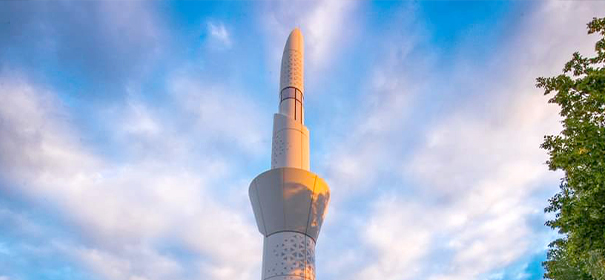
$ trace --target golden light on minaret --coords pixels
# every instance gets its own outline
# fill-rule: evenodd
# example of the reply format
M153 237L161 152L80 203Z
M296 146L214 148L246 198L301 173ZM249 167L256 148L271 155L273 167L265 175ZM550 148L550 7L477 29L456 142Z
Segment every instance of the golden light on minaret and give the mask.
M302 33L296 28L290 33L283 52L280 76L279 102L278 113L274 114L273 127L271 169L258 175L250 184L249 195L259 231L264 235L262 266L262 279L285 280L315 280L315 247L328 205L330 194L329 188L322 178L310 171L309 146L309 130L304 124L304 43Z

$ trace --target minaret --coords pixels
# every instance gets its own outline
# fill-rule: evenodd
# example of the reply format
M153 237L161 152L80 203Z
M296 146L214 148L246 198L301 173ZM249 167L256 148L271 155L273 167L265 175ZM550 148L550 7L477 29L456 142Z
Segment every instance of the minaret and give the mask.
M273 127L271 169L257 176L249 186L249 195L259 231L264 235L262 266L262 280L315 280L315 246L327 208L330 194L328 186L323 179L310 171L309 148L309 131L304 124L304 90L303 79L304 67L303 60L304 56L303 39L300 29L296 28L290 33L282 55L278 113L274 114Z

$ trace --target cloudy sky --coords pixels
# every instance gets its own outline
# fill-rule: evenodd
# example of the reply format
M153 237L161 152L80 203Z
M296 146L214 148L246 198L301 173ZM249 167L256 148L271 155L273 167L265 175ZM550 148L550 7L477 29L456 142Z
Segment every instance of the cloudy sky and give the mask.
M557 236L544 225L546 200L557 191L560 174L546 170L546 153L539 148L543 135L560 131L558 112L534 86L536 77L558 74L574 50L591 55L596 37L586 35L585 24L596 16L605 16L605 2L593 1L435 2L289 1L170 2L4 1L0 3L0 280L57 279L139 280L148 279L206 279L211 280L260 279L262 238L255 224L247 193L249 181L270 166L272 114L277 111L280 58L289 31L298 25L306 39L306 123L311 132L311 168L330 184L333 198L317 246L317 278L322 280L487 279L540 279L547 244Z

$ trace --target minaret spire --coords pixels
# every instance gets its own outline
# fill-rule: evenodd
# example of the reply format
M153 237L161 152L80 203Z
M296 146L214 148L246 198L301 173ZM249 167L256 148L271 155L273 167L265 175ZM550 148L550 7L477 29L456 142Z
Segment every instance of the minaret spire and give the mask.
M274 118L272 159L271 168L286 167L298 168L306 170L310 170L309 153L309 131L304 125L304 43L302 34L297 27L290 34L284 48L281 65L280 78L279 109Z

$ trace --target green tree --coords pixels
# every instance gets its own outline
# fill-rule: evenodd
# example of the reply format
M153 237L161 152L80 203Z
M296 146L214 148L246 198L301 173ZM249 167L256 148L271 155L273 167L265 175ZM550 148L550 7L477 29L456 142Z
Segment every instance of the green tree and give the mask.
M562 234L562 238L551 243L544 266L546 271L544 278L557 280L568 279L605 279L605 67L605 18L594 18L588 25L588 33L601 35L595 46L596 57L585 57L578 53L574 53L571 60L564 65L563 74L547 78L541 77L537 79L537 87L542 88L545 95L551 95L549 102L560 105L563 129L558 135L545 136L542 148L548 151L550 157L547 163L551 170L561 170L565 173L560 185L560 191L549 200L549 205L544 211L555 213L555 218L545 224Z

